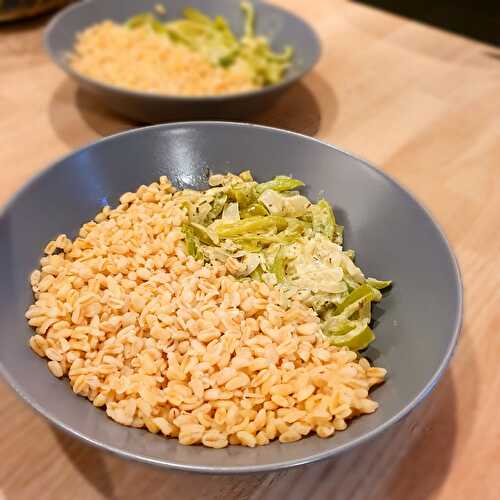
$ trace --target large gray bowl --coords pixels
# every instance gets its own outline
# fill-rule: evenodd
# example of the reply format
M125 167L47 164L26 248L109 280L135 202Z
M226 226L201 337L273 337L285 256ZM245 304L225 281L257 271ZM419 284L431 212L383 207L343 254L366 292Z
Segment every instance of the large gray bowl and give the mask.
M88 0L68 7L55 16L45 31L45 46L53 61L84 88L89 91L104 105L118 113L143 123L156 123L174 120L201 119L240 119L265 109L292 84L304 76L316 63L320 54L320 42L312 28L301 19L283 9L257 0L252 0L256 13L256 32L268 37L274 49L280 51L287 45L293 46L295 52L291 66L282 82L258 90L219 96L189 97L156 94L129 90L90 79L73 70L68 63L68 55L73 49L76 34L91 25L106 19L122 22L136 14L152 10L159 0ZM216 15L225 15L237 36L242 34L243 17L238 0L170 0L165 3L168 12L164 19L175 19L181 17L184 9L188 6L199 8L212 17Z
M457 264L443 234L418 202L394 181L362 160L315 139L286 131L258 126L218 122L200 122L156 126L129 131L101 140L62 159L36 177L9 202L0 219L0 316L2 323L0 339L0 370L7 380L26 401L55 424L85 441L128 458L172 468L211 473L236 473L274 470L332 457L365 441L389 427L415 407L432 389L442 374L450 358L458 336L462 313L462 288ZM388 381L373 392L381 407L374 413L355 420L347 430L328 439L312 437L290 444L275 443L253 449L233 446L220 450L184 446L145 431L119 426L86 400L73 394L67 382L56 379L49 372L44 361L26 346L31 332L23 315L32 298L27 276L37 265L46 242L62 231L72 235L104 205L117 203L120 194L166 175L179 187L204 188L209 168L218 172L252 170L259 181L280 174L291 174L307 182L306 194L314 198L321 192L333 203L339 222L345 225L346 246L356 249L359 263L369 276L393 279L395 284L375 311L377 339L366 352L377 365L388 368Z

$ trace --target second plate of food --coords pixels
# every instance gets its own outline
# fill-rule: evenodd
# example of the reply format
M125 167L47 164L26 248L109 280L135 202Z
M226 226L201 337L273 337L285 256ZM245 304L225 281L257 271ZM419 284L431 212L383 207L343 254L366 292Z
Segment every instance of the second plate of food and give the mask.
M0 220L2 277L0 311L4 327L0 339L0 371L23 398L50 420L86 442L147 463L193 471L229 473L267 471L332 457L373 437L408 413L434 387L451 357L461 324L462 296L459 271L446 239L425 210L398 184L362 160L317 140L282 130L239 124L198 122L141 128L104 139L64 158L29 183L6 207Z
M52 20L45 33L45 45L55 63L106 106L118 113L140 122L155 123L172 120L214 118L230 119L241 118L265 109L292 84L304 76L317 62L320 52L319 40L311 27L297 16L278 7L260 1L206 0L173 0L163 3L152 0L90 0L67 7Z

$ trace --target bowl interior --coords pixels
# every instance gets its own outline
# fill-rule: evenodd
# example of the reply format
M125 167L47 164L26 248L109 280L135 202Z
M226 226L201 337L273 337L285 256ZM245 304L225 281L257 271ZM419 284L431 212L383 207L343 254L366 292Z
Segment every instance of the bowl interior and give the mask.
M109 19L118 22L123 22L132 16L146 11L154 12L154 8L159 2L155 0L89 0L71 6L59 13L49 25L45 38L46 46L53 59L66 71L72 71L67 62L67 55L73 50L76 34L93 24ZM288 44L294 48L294 55L291 67L280 84L294 80L305 72L316 62L320 52L319 42L313 30L300 18L276 6L254 0L256 25L256 33L268 37L274 50L282 51ZM165 16L156 16L161 19L170 20L182 17L183 10L189 6L200 9L212 17L220 14L226 18L236 35L242 35L244 17L240 7L240 2L233 0L170 0L164 4L168 10Z
M7 379L28 402L58 425L89 442L138 460L182 469L209 472L235 472L269 470L307 462L333 455L372 436L400 418L431 390L449 359L457 336L461 318L461 284L455 261L442 234L423 208L403 189L383 174L364 162L316 140L288 132L256 126L225 123L183 123L138 129L102 140L61 160L33 180L9 203L0 219L0 267L4 285L0 289L0 311L3 327L0 336L0 364ZM205 187L208 169L218 172L251 170L259 181L280 174L291 174L307 183L306 194L315 199L321 191L333 203L339 222L345 225L346 247L356 249L358 262L369 276L394 279L394 286L375 311L377 339L366 353L376 364L388 369L388 381L373 393L380 406L375 413L355 420L347 430L325 440L312 437L287 445L276 443L254 449L235 447L219 450L183 446L140 430L123 427L113 422L83 398L75 396L66 381L57 380L47 371L46 362L32 353L26 344L31 333L23 314L32 299L27 277L36 266L46 242L60 232L74 236L80 225L92 217L103 205L116 203L121 194L166 174L178 187Z

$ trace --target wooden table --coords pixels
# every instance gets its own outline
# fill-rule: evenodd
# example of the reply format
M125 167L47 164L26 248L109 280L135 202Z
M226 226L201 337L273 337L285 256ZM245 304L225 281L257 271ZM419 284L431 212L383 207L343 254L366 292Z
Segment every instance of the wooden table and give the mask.
M313 24L323 40L324 54L316 70L257 121L317 136L368 158L409 188L429 208L445 230L457 254L465 283L466 315L460 344L449 370L432 395L403 422L374 441L338 459L275 474L234 477L206 477L152 469L111 456L61 434L36 415L4 385L0 386L0 499L161 499L308 499L483 499L499 498L500 436L499 415L500 291L500 50L343 0L279 0ZM89 97L82 93L45 57L40 36L46 19L0 28L0 199L2 203L31 176L62 155L95 139L134 126L98 108Z

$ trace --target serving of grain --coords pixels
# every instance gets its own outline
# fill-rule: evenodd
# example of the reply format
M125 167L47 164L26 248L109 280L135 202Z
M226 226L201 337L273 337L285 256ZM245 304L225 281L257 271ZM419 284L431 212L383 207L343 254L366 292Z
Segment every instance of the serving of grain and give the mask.
M110 21L105 21L88 28L78 35L74 49L69 59L72 68L82 74L95 80L132 90L171 95L197 96L208 95L216 95L246 91L258 88L253 82L247 66L242 60L228 67L214 65L203 55L183 45L172 42L168 36L158 34L147 26L132 29Z
M224 264L206 264L188 255L182 225L187 217L180 192L176 192L168 180L164 176L157 182L123 195L117 208L106 207L91 221L83 225L76 240L61 234L47 245L40 269L32 272L31 281L35 299L25 315L35 331L29 342L32 349L40 356L48 359L48 368L55 377L67 377L75 393L88 398L97 407L103 407L110 418L121 424L176 438L183 445L202 444L216 449L230 444L249 446L264 445L275 439L284 443L296 441L312 433L324 438L345 429L353 417L375 411L378 404L369 397L369 388L384 381L385 369L370 366L368 360L347 349L333 347L321 332L319 319L313 310L298 302L284 300L277 288L258 281L235 279Z

